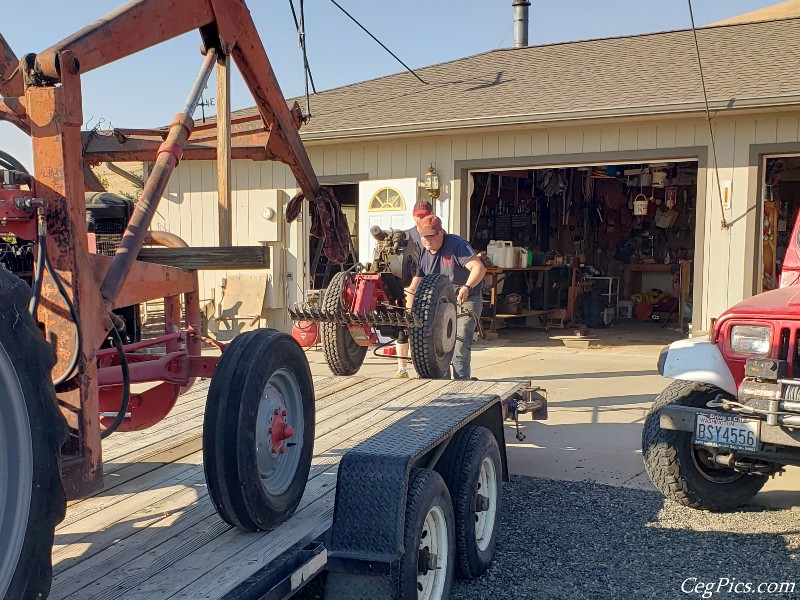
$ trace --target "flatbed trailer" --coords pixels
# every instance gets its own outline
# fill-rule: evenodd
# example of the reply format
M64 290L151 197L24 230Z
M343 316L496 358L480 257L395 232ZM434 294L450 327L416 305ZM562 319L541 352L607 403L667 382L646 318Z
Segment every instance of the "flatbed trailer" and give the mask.
M415 465L431 464L431 455L441 455L441 441L475 419L482 419L498 438L506 480L505 453L501 412L506 416L509 403L519 401L526 382L459 381L414 379L405 381L354 376L315 378L316 410L316 434L313 463L304 496L295 515L269 533L246 533L230 526L219 517L207 493L202 461L202 428L208 381L197 383L162 422L146 431L115 434L104 442L104 488L90 497L69 504L65 520L56 529L53 553L54 575L51 600L235 599L288 598L312 578L330 567L335 502L341 502L342 521L347 519L346 498L337 499L337 481L343 457L354 449L382 443L380 435L394 437L410 447L419 444ZM433 433L434 445L423 439L436 425L425 421L435 414L452 413L451 404L467 407L442 429L450 434ZM353 561L343 552L337 571L351 569ZM366 570L380 568L380 559Z

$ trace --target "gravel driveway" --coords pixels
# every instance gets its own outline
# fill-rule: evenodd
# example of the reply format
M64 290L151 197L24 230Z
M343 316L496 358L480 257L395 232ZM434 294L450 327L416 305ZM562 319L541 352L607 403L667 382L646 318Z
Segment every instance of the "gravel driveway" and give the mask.
M721 577L735 583L796 582L796 592L770 595L727 593L728 586L708 598L800 598L800 510L766 510L760 507L724 514L702 512L668 503L656 492L580 482L570 482L514 476L504 489L501 530L493 566L480 580L455 582L452 600L493 599L642 599L701 598L703 591L688 594L681 591L706 582L718 582Z
M728 579L722 590L709 593L704 598L733 599L800 598L800 510L768 510L761 507L746 508L733 513L715 514L685 508L666 502L657 492L582 482L571 482L515 476L504 487L502 521L495 558L489 571L478 580L454 582L451 600L534 600L702 599L705 587L694 593L682 592L708 583L718 587L720 579ZM795 582L795 592L735 594L733 585ZM314 600L323 598L321 586L311 584L298 598Z

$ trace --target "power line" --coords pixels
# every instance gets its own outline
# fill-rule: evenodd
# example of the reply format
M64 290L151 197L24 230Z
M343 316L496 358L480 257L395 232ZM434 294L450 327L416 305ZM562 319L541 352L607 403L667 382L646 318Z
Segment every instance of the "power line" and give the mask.
M339 4L334 0L329 0L338 8L357 25L365 32L401 64L422 83L427 85L427 82L421 78L397 56L390 50L376 37L370 32Z
M706 117L708 126L714 162L714 169L716 180L722 219L722 226L724 230L730 227L725 217L719 173L714 135L709 108L708 98L698 40L691 0L687 0L694 40L704 99Z
M305 118L309 120L311 116L309 86L310 82L313 93L317 93L310 67L308 60L306 45L306 37L304 21L304 0L300 0L300 18L298 19L294 4L294 0L289 0L290 5L293 17L298 34L299 45L301 49L303 58L306 105L306 111Z

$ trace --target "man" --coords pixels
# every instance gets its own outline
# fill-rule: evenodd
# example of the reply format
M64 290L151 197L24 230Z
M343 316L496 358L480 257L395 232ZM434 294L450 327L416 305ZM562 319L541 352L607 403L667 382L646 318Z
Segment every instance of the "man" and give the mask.
M395 345L398 367L395 377L399 379L408 379L407 365L409 348L407 329L403 328L398 334ZM412 243L415 243L419 247L421 255L424 249L416 226L423 218L433 214L433 207L430 201L420 200L415 206L412 214L415 222L415 226L405 231Z
M475 318L459 317L457 323L457 337L452 362L454 379L469 379L471 375L471 348L477 323L475 319L479 319L482 311L482 283L487 270L468 242L459 236L448 234L443 230L441 220L433 214L421 219L417 226L424 250L421 256L418 271L407 290L407 305L413 304L413 296L424 276L437 273L446 275L456 288L457 303L474 314Z

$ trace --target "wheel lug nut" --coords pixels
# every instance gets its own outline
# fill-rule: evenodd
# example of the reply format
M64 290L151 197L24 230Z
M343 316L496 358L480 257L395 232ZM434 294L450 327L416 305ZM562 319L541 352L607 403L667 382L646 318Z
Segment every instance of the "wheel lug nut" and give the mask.
M271 426L268 430L268 433L271 434L272 434L272 428Z
M281 414L283 415L281 416L287 416L288 414L289 413L285 410L283 410Z

